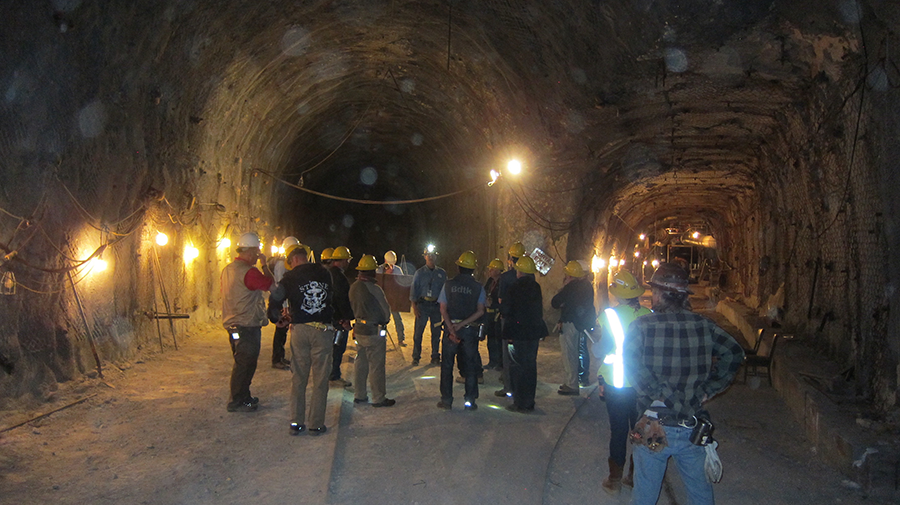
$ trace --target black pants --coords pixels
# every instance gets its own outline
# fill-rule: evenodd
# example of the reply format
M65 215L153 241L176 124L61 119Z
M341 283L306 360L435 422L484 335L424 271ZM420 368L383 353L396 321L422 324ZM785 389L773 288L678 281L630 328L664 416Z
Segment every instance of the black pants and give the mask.
M261 344L261 327L238 327L238 339L234 339L230 331L228 336L233 352L234 362L230 382L230 405L236 406L242 403L249 402L251 398L250 387L257 365Z
M454 358L459 354L461 360L464 364L461 371L466 379L464 397L466 401L474 401L478 396L477 369L481 369L477 360L478 354L478 347L477 330L469 328L462 328L457 334L461 341L457 343L451 342L448 332L443 332L442 345L440 389L442 401L447 404L452 404L453 396L452 387L453 389L454 376L453 372Z
M578 367L579 383L583 386L587 386L590 382L589 372L590 364L590 354L588 349L587 340L584 330L579 329L579 369Z
M486 313L484 317L485 333L487 340L487 346L489 358L488 365L494 367L503 365L502 350L502 341L501 330L497 313Z
M510 346L510 367L509 371L514 403L517 407L525 409L533 409L535 405L535 396L537 381L537 373L536 360L540 340L513 340Z
M341 367L343 355L347 348L348 338L345 337L340 339L338 343L333 345L332 369L331 372L330 380L339 380L342 378L341 371ZM336 328L340 327L336 324Z
M287 336L289 328L288 326L282 327L278 327L276 326L273 339L273 345L272 364L279 364L285 357L285 345L287 340Z
M627 450L627 442L628 434L637 421L637 412L636 403L637 395L634 388L628 387L619 389L607 384L605 388L605 397L610 426L611 435L609 444L610 456L620 467L625 465Z

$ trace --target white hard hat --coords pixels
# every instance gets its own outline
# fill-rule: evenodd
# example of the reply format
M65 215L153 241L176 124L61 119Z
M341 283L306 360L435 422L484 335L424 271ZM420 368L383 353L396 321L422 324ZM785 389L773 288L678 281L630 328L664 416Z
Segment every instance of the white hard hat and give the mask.
M394 251L390 250L385 253L384 258L385 262L388 264L392 265L396 264L397 258L396 254Z
M259 248L261 244L259 236L256 233L250 232L241 235L238 241L237 246L239 248Z
M300 245L299 241L296 237L292 236L288 236L283 240L282 245L282 250L283 248L286 252L288 248L289 247L293 245Z

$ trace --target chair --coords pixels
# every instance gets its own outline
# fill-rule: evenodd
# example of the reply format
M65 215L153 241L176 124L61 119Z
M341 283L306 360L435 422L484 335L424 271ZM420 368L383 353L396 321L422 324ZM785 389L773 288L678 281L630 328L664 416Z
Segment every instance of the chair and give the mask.
M753 375L758 377L760 368L764 368L770 386L772 386L772 379L771 368L779 335L773 331L767 334L761 330L760 335L755 347L755 352L752 354L745 354L744 363L744 382L746 383L749 368L753 368ZM765 341L765 346L760 344Z
M743 348L745 356L750 355L757 355L765 332L764 328L758 329L758 334L754 344L752 348Z

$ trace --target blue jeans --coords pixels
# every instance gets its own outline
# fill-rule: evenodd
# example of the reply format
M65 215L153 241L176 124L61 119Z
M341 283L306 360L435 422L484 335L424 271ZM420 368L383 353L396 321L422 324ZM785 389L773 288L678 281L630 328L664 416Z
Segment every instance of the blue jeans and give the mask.
M713 486L707 480L704 467L706 454L704 447L695 445L690 442L691 429L687 428L665 426L667 446L659 452L652 452L644 445L634 446L634 487L631 501L631 505L656 505L659 496L669 457L673 457L688 494L687 502L693 505L714 505Z
M444 333L442 344L442 356L440 382L441 400L447 404L452 404L454 379L453 368L455 357L461 362L461 374L466 378L464 400L474 402L478 397L478 387L477 380L478 374L481 370L477 352L478 346L477 330L470 328L462 328L457 334L461 341L460 343L454 343L450 340L448 331Z
M440 339L442 330L434 325L439 325L442 320L438 303L427 303L421 302L417 304L420 312L420 317L415 317L415 325L413 338L414 342L412 356L413 360L420 360L422 351L422 342L425 329L430 319L431 329L431 359L438 359L440 356Z

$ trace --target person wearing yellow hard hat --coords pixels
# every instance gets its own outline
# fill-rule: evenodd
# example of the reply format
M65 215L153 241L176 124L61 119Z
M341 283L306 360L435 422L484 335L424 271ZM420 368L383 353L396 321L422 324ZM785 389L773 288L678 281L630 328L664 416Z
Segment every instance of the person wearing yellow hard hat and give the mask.
M390 250L384 254L385 262L376 269L376 274L404 275L404 271L397 263L397 256L394 251ZM402 347L406 347L405 338L405 330L400 312L392 310L392 318L394 322L398 345Z
M291 330L292 378L290 404L291 419L289 434L293 436L307 431L315 435L325 433L327 429L324 424L335 330L332 325L333 305L332 275L321 265L310 261L307 249L301 246L291 246L286 253L286 264L290 267L279 283L279 288L270 292L268 312L269 321L280 321L285 301L289 303ZM311 381L311 396L307 413L307 384Z
M535 394L537 382L537 366L536 361L540 339L546 337L548 333L543 317L542 291L534 276L537 271L534 261L530 257L524 256L518 259L515 266L517 279L509 288L504 303L507 304L506 315L507 319L503 327L503 336L509 343L510 364L509 371L513 403L506 408L512 412L525 413L533 411L535 407Z
M592 352L601 363L598 373L598 392L600 397L605 399L610 426L609 458L608 456L609 474L601 483L603 490L613 494L618 492L622 484L633 488L633 459L626 473L625 471L628 432L637 420L636 393L626 378L622 357L625 334L629 326L636 318L651 313L650 309L641 306L639 300L645 289L630 272L622 270L616 273L609 287L609 293L616 305L606 309L598 316L596 328L599 329L600 339L592 348Z
M332 276L334 289L334 305L333 322L334 326L340 333L335 340L333 352L333 361L330 380L333 385L348 388L352 387L352 382L344 379L342 375L341 367L343 355L346 350L349 332L352 326L352 322L355 318L349 298L350 283L345 273L349 265L352 256L348 248L344 246L339 246L334 249L331 255L331 262L328 269Z
M459 272L457 276L445 282L438 297L438 301L444 324L444 331L442 343L440 386L441 400L437 403L438 408L450 410L453 402L453 373L454 359L459 356L461 372L465 378L464 407L467 411L477 409L478 387L478 376L481 371L481 364L478 353L480 321L484 313L486 295L482 285L472 277L477 264L474 252L465 250L456 262Z
M560 337L561 358L564 372L563 383L559 386L558 395L579 395L580 389L580 376L581 352L582 344L586 336L584 332L594 326L595 317L593 287L587 279L584 270L579 262L570 260L564 269L564 283L562 288L551 300L551 307L561 310L559 322L561 326Z
M503 332L502 328L506 323L507 304L503 301L507 298L506 293L508 289L517 279L517 274L515 268L517 261L521 258L525 257L525 246L520 242L515 242L509 248L507 252L507 264L508 268L506 272L501 273L498 283L498 297L501 327L501 336ZM509 375L509 369L510 359L507 342L501 340L502 364L501 382L505 386L501 389L494 392L495 396L502 397L512 397L512 392L511 383Z
M500 259L496 258L487 265L488 277L484 285L486 296L484 323L484 332L486 336L489 360L484 369L489 370L499 370L503 369L502 352L502 345L499 318L499 281L503 268L503 264Z
M437 252L434 245L429 244L422 253L426 264L416 271L410 291L410 299L412 303L412 309L415 316L414 341L412 356L412 366L417 366L420 362L422 350L422 344L425 328L431 322L431 365L441 365L440 353L439 349L441 316L437 298L447 278L446 270L436 265Z
M266 262L266 257L260 250L261 242L257 233L249 232L240 236L236 247L237 257L222 270L220 281L222 290L223 306L222 315L224 328L228 331L234 360L230 383L230 400L226 407L228 412L249 412L257 410L259 399L252 396L249 388L256 369L261 343L261 327L267 324L263 292L271 289L275 284L273 275Z
M320 256L320 263L327 268L331 265L332 257L333 251L334 253L334 248L324 248Z
M372 407L392 407L397 401L386 397L386 377L385 373L386 353L386 340L385 329L391 317L391 309L382 288L376 283L375 272L378 266L374 256L366 254L362 256L356 268L358 275L357 280L350 286L349 297L356 320L353 329L355 339L357 343L357 355L354 367L354 404L368 403L367 381L372 388Z

